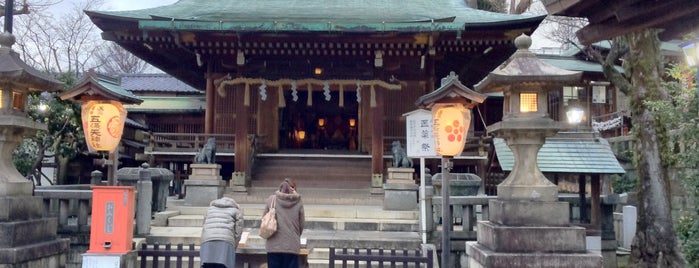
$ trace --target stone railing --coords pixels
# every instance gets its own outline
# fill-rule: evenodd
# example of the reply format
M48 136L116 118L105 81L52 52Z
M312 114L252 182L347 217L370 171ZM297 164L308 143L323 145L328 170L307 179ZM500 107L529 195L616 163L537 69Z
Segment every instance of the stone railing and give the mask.
M481 220L485 220L489 218L488 211L489 201L498 198L495 196L480 195L478 196L451 196L449 202L452 212L452 228L450 231L450 239L455 250L463 247L462 241L473 241L477 240L477 222ZM603 240L615 240L613 247L615 248L619 245L618 240L623 232L623 225L621 221L615 218L614 211L616 207L624 204L625 198L616 195L602 196L600 205L601 207L598 221L599 225L594 226L589 223L589 219L580 217L580 199L578 195L568 194L559 194L559 201L564 201L569 203L570 207L570 220L571 224L580 226L588 229L588 235L597 236L601 236ZM438 239L441 235L441 228L437 228L441 223L441 205L442 200L441 196L426 197L428 217L427 228L428 237ZM584 211L590 211L590 200L588 196L585 202L588 208ZM602 247L612 247L608 245Z
M89 218L91 211L92 191L88 185L61 185L59 186L37 186L34 192L36 196L43 197L45 209L45 215L58 218L58 233L89 233L90 229L89 222Z
M215 134L193 133L152 133L150 143L146 151L153 153L158 152L164 152L186 154L194 155L202 148L209 138L212 137L216 139L216 147L217 155L232 155L235 151L235 135L231 134Z

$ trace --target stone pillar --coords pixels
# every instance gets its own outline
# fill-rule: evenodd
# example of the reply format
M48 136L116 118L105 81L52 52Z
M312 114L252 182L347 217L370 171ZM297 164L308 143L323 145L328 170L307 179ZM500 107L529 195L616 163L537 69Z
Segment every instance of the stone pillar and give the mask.
M384 193L383 186L383 174L372 174L371 182L371 186L370 193L375 195L379 195Z
M191 164L190 166L192 173L184 184L186 188L185 205L190 206L208 206L211 201L223 197L225 183L220 175L221 164Z
M233 172L231 182L232 180L233 187L232 185L232 189L234 192L243 193L247 192L246 179L246 174L243 172Z
M384 191L384 199L383 210L412 210L417 209L417 195L418 187L413 178L414 168L388 168L388 179L386 183L383 187Z
M148 164L144 163L139 171L139 178L136 189L137 189L136 224L136 234L143 237L149 233L152 214L153 196L153 183L151 180L150 170L148 168Z

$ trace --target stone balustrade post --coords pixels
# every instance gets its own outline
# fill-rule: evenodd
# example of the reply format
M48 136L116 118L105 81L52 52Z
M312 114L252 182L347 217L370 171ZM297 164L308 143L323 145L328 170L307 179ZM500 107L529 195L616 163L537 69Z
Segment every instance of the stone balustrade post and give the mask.
M152 204L153 188L149 170L148 169L149 165L147 163L143 163L139 172L139 178L136 189L137 191L136 222L136 235L143 236L149 234L150 227L152 208Z
M103 179L103 174L101 171L97 170L91 172L91 177L90 184L93 185L101 185L102 177Z

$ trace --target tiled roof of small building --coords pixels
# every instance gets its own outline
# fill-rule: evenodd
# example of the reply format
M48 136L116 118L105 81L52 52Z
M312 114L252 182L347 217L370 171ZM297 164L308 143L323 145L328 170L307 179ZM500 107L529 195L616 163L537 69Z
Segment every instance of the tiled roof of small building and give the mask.
M200 93L202 92L167 74L163 73L155 73L153 74L126 74L120 75L121 87L131 92L139 93L140 92L160 92L183 93Z
M537 159L539 169L545 173L574 173L597 174L622 174L626 172L620 165L609 144L605 139L600 137L582 138L567 138L559 136L555 136L547 138L545 143L540 150ZM511 150L502 138L494 138L493 144L494 144L498 160L503 170L511 171L514 165L514 157Z

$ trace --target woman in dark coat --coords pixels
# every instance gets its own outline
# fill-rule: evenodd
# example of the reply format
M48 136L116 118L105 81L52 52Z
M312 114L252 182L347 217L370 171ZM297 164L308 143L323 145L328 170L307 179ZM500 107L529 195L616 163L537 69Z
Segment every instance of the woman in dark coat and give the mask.
M235 268L235 255L237 246L241 238L244 226L243 221L243 214L241 209L234 199L225 197L211 201L204 220L201 237L200 260L203 268L218 267Z
M303 231L305 218L303 204L301 199L301 195L296 192L296 183L291 179L287 178L281 184L278 190L266 200L266 206L263 215L269 210L273 200L275 200L275 204L277 223L278 227L276 233L267 239L265 246L267 251L267 258L268 268L295 268L299 267L300 238Z

